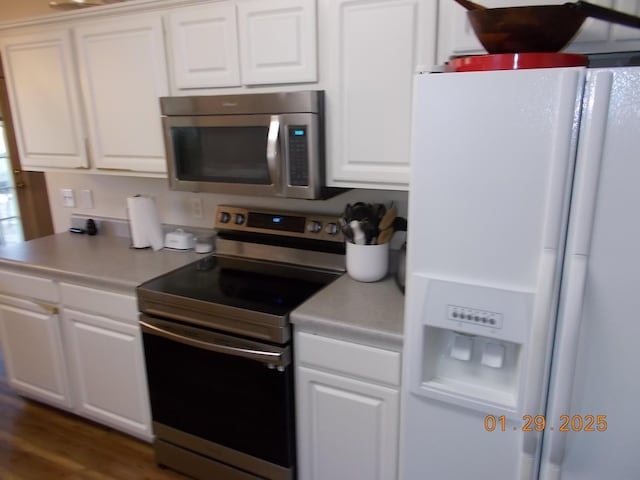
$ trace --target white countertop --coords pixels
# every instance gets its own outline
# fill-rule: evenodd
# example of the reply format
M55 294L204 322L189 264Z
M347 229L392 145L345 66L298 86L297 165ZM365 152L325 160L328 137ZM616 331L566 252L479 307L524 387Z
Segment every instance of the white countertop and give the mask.
M150 249L130 249L130 238L105 235L92 236L68 233L60 233L13 245L0 247L0 267L23 271L27 273L44 275L56 279L126 290L130 291L141 283L204 257L191 251L182 251L162 249L156 252Z
M131 292L139 284L207 256L190 251L132 249L128 238L109 235L92 236L67 233L61 233L13 245L0 247L0 267L64 281ZM379 282L365 283L356 281L344 274L293 311L290 318L295 328L336 338L400 351L402 347L404 298L391 275Z
M398 351L402 350L403 335L404 297L392 276L388 276L382 281L370 283L357 282L345 274L293 311L290 317L295 329L369 345L392 349Z

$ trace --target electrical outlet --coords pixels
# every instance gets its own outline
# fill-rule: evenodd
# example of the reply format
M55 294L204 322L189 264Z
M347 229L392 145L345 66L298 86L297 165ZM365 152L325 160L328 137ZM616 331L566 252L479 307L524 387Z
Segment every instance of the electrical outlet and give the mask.
M76 207L74 190L72 189L60 189L60 191L62 198L62 203L64 207L68 208L72 208Z
M83 189L78 192L78 208L85 209L93 209L94 207L92 191L87 189Z
M190 199L190 203L192 216L194 219L203 219L203 204L202 199L197 197L194 197Z

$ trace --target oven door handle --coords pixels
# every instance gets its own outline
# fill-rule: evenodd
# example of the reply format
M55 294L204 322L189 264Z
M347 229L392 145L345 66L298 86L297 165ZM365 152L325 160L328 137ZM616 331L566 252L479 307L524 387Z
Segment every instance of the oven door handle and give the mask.
M168 322L154 320L142 314L139 322L142 332L164 338L197 348L245 358L266 364L270 368L276 368L281 371L291 362L290 349L274 347L274 351L260 349L259 344L224 335L192 328L180 325L175 331ZM200 339L184 335L190 330L197 331Z

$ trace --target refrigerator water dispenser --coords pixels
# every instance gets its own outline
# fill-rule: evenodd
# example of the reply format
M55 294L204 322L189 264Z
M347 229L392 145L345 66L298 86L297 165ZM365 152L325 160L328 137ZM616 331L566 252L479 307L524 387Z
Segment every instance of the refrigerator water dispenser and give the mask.
M421 334L409 340L420 343L415 350L421 352L411 383L411 392L418 395L454 403L466 407L483 410L490 406L493 411L512 417L516 416L520 409L521 378L525 376L525 363L528 333L530 325L533 295L527 292L436 279L415 275L416 286L424 292L422 305L419 311L411 312L419 317L422 325Z

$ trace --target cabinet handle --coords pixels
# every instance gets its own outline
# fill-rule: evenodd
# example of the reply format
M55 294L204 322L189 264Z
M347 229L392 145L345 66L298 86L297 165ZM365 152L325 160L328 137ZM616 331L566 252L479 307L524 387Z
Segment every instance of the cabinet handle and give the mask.
M32 302L34 303L47 312L52 315L56 315L59 314L59 309L57 306L46 303L39 302L35 301Z

